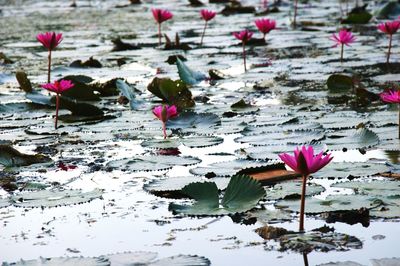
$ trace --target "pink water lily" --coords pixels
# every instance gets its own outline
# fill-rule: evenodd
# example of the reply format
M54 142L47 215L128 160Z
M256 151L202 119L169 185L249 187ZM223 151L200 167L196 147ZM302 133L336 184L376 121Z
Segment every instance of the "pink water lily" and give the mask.
M37 34L36 38L44 47L48 49L48 77L47 82L50 83L51 63L51 54L54 49L60 44L63 38L62 37L62 33L48 32L45 33Z
M163 9L152 8L151 10L154 18L158 25L158 29L159 45L161 45L161 35L162 37L161 30L161 24L166 21L172 18L173 16L173 15L170 11Z
M342 63L343 59L344 45L348 46L356 40L355 36L349 31L343 29L339 31L338 35L334 34L333 33L330 39L335 42L335 45L333 47L341 46L340 60Z
M380 97L383 102L390 103L394 103L398 104L399 111L398 122L399 124L398 137L400 140L400 90L389 90L380 94Z
M279 155L282 161L286 164L297 173L302 175L302 190L301 197L300 216L299 231L304 233L304 218L305 202L306 186L307 178L309 175L318 171L328 164L333 158L330 154L324 155L323 151L315 155L314 154L314 150L312 146L307 147L302 145L301 149L297 148L294 152L294 156L284 153Z
M167 136L166 131L166 123L169 119L174 117L178 115L178 113L177 109L175 105L170 106L166 105L162 105L155 107L152 111L155 116L161 121L163 125L163 130L164 138L165 140Z
M74 85L70 80L62 80L58 81L55 81L52 83L45 84L41 85L41 87L52 92L55 92L56 94L56 108L55 125L55 129L57 129L58 121L58 116L60 99L59 98L60 94L67 90L68 90L75 86Z
M246 64L246 55L245 44L252 38L253 32L250 31L246 29L240 32L234 32L233 34L237 39L242 41L243 52L243 56L244 68L245 72L247 71Z
M389 35L389 43L387 57L386 63L389 64L391 51L393 34L394 34L399 30L400 26L400 20L396 21L391 21L379 24L378 27L379 30L384 33Z
M216 15L216 12L209 10L204 9L200 11L200 14L203 19L205 22L205 23L202 34L201 39L200 45L204 44L203 43L203 40L208 23L208 21L212 20Z
M264 19L259 19L255 20L255 24L260 32L264 34L263 35L264 41L267 33L268 34L270 31L275 29L276 27L276 22L275 20L263 18Z

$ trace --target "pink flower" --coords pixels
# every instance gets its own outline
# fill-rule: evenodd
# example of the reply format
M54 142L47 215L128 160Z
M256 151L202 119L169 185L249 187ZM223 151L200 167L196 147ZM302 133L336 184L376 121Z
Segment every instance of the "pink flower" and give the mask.
M400 21L391 21L383 23L382 23L378 25L378 29L382 32L390 35L394 34L399 30L400 26Z
M174 117L178 115L178 113L177 109L175 105L170 106L166 105L161 105L156 107L152 110L152 111L155 116L161 121L162 121L163 127L164 140L167 136L166 133L166 123L169 119Z
M173 14L169 11L164 9L160 9L155 8L151 9L153 16L157 23L161 24L162 23L172 18L173 16Z
M283 162L296 172L304 176L307 176L318 171L329 163L333 158L330 154L323 156L323 151L314 156L314 151L312 146L306 147L307 146L302 146L300 151L298 147L294 152L294 157L286 153L280 154L279 156Z
M206 10L204 9L200 11L200 13L202 17L205 21L209 21L213 19L216 15L216 12L210 10Z
M400 103L400 91L398 90L388 90L388 91L381 93L380 96L381 100L388 103Z
M344 29L342 30L340 30L338 35L334 34L333 33L330 39L337 43L332 47L336 47L339 45L344 45L349 46L349 44L353 43L356 39L354 35L351 32Z
M42 43L42 45L50 51L57 47L61 42L62 40L62 33L57 34L54 32L45 32L47 33L38 34L36 37L38 41Z
M265 19L257 19L256 21L255 19L255 24L260 32L264 34L264 39L265 37L265 35L269 33L272 30L276 28L276 22L275 20Z
M240 32L234 32L233 34L237 39L242 41L244 43L248 42L251 38L253 34L254 33L250 31L246 29L247 30L244 30Z
M60 81L54 81L54 83L49 83L41 85L41 87L50 91L60 94L65 91L75 86L74 85L70 80L62 80Z

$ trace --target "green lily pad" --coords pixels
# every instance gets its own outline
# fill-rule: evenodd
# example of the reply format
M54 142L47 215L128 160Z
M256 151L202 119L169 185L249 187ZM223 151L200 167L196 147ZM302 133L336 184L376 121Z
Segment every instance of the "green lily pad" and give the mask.
M3 263L3 266L39 266L43 265L44 266L66 266L74 265L97 266L110 266L108 259L102 258L95 258L73 257L69 257L47 258L41 257L36 260L21 260L16 262L10 263Z
M164 140L158 139L146 140L141 143L141 146L147 148L161 149L165 149L178 148L182 144L188 147L193 148L197 148L208 147L218 145L223 142L223 138L211 136L198 136L194 137L185 137L177 139L170 139Z
M185 186L195 182L208 182L213 181L217 186L218 190L225 190L230 180L229 178L221 177L215 177L211 179L203 179L197 176L186 176L184 177L171 177L164 179L151 181L150 183L144 185L143 189L149 192L158 196L166 197L171 198L182 198L182 194L181 191Z
M300 199L301 195L301 192L302 182L286 182L284 183L278 184L276 185L272 188L267 190L267 194L266 198L267 200L290 199ZM321 193L325 190L324 187L314 183L307 183L306 195L311 196L316 195Z
M181 205L173 203L170 204L169 209L175 213L190 215L224 215L244 212L255 207L259 200L265 195L265 191L259 182L249 176L241 175L234 175L231 179L227 187L221 202L219 202L219 198L218 189L215 183L211 182L197 183L193 183L186 186L182 189L182 192L195 200L194 205Z
M188 67L185 63L181 61L179 57L176 57L176 64L178 69L178 73L181 80L187 84L190 85L194 85L206 79L206 75L205 74L198 71L194 71Z
M400 181L395 180L389 181L391 180L372 180L374 181L366 182L358 181L354 181L339 183L332 185L332 187L345 188L352 189L358 194L362 194L376 196L400 196Z
M348 76L340 74L334 74L330 76L329 77L327 81L328 90L333 93L341 93L348 92L353 89L354 84L352 78Z
M383 202L371 196L355 195L332 195L323 200L319 199L311 197L312 198L306 198L305 212L309 214L316 214L325 212L336 211L357 210L361 208L366 208L371 209L380 206ZM279 200L275 205L276 208L283 209L289 211L295 212L299 212L300 208L300 200L290 200Z
M166 170L171 168L174 166L187 166L196 164L201 162L201 160L197 158L187 156L183 157L179 156L161 156L152 155L150 156L137 156L133 158L124 159L120 160L112 161L107 164L107 168L108 167L115 170L129 171L133 172L140 171L153 171Z
M360 128L355 130L351 130L341 131L329 134L328 138L322 142L327 145L328 150L344 150L370 148L375 146L379 144L379 139L378 135L374 132L368 129L364 128Z
M189 170L192 174L196 175L205 176L211 175L213 176L228 177L239 173L243 174L250 173L252 169L262 169L266 170L273 169L280 169L285 170L284 164L277 161L270 161L266 162L260 161L259 162L250 160L238 159L238 160L215 163L211 164L206 167L201 167L193 168Z
M89 192L83 192L79 190L43 190L31 192L26 192L20 193L13 195L10 199L13 205L19 207L33 208L38 207L53 207L84 203L92 200L101 197L103 193L103 191L99 189L94 190Z
M134 93L134 89L125 82L125 81L118 79L116 82L116 86L117 88L121 93L124 96L129 100L130 107L132 110L136 110L142 106L143 105L143 101L137 99L137 98Z
M311 175L315 178L327 178L331 177L336 178L346 178L350 176L355 177L365 177L372 176L376 174L386 172L390 170L388 166L384 164L375 163L367 162L332 162L326 166L319 171Z
M349 24L366 24L370 21L373 16L368 11L364 10L359 12L350 13L347 18L342 21L342 23Z
M166 126L171 129L180 129L184 130L193 129L199 130L201 132L202 128L208 128L213 127L220 124L221 122L220 118L216 115L211 113L203 113L187 112L183 112L177 117L168 121Z
M9 167L27 166L28 165L42 163L47 163L52 161L50 158L44 155L38 154L33 155L25 154L22 153L15 149L9 145L0 145L0 164Z
M172 265L187 266L208 266L212 264L207 258L199 256L193 255L181 255L173 256L165 258L157 259L158 255L156 252L129 252L104 256L104 257L108 259L110 264L108 265L130 266L134 265L149 266L168 266Z
M176 105L180 109L184 109L195 106L194 100L192 99L192 95L190 91L185 84L185 83L180 80L174 81L168 78L160 78L156 77L148 86L147 89L156 96L167 102L167 103L171 105Z

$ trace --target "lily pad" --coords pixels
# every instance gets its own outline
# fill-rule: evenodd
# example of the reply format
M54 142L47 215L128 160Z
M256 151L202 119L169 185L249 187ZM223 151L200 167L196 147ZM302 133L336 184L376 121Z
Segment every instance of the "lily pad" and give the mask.
M387 180L372 180L374 181L366 182L358 181L354 181L339 183L332 185L333 187L353 189L357 194L362 194L376 196L400 196L400 181L395 180L391 181Z
M107 167L118 170L135 172L138 171L151 171L166 170L171 168L174 166L187 166L196 164L201 162L201 160L197 158L188 156L184 157L178 156L166 156L158 155L160 156L153 155L148 156L137 156L133 158L124 159L120 160L112 161L107 164Z
M369 162L332 162L319 171L311 175L315 178L337 178L341 179L342 178L346 178L350 176L355 177L363 177L372 176L379 173L383 173L390 170L388 166L384 164L375 163Z
M97 266L110 266L108 259L102 258L95 258L73 257L69 257L47 258L41 257L37 260L21 260L17 262L9 263L3 263L3 266L42 266L40 265L47 266L66 266L74 265Z
M80 190L43 190L31 192L26 192L13 195L10 199L14 206L21 207L29 208L42 207L53 207L84 203L92 200L101 197L103 193L103 191L99 189L94 190L89 192L83 192Z
M266 199L270 200L287 199L300 199L301 195L301 190L302 182L286 182L284 183L278 184L276 185L272 188L267 190L267 194ZM325 189L321 186L314 183L308 183L307 186L306 194L307 196L311 196L316 195L322 193Z
M248 176L242 175L234 175L231 179L227 187L221 202L219 202L218 188L215 183L211 182L199 183L193 183L186 186L182 189L182 192L195 200L194 205L180 205L173 203L170 204L169 209L175 213L190 215L224 215L244 212L250 209L252 209L265 194L265 191L259 182Z
M357 149L370 148L379 144L379 138L377 134L370 130L366 128L360 128L355 130L349 130L340 132L331 133L326 140L323 141L324 144L326 144L329 150L342 150Z
M374 197L370 196L354 195L333 195L329 196L324 200L317 199L312 197L307 199L306 197L305 212L309 214L316 214L325 212L336 211L357 210L362 208L366 208L371 209L380 206L383 202L379 200ZM300 200L279 200L275 205L276 208L282 209L294 212L299 212L300 208Z
M143 101L137 99L134 93L134 89L125 82L122 80L118 79L116 82L116 86L117 88L122 94L124 96L129 100L130 107L132 110L136 110L137 109L142 105L143 105Z
M211 136L198 136L194 137L187 137L176 139L172 139L162 140L158 139L146 140L141 143L142 147L148 148L161 149L165 149L178 148L182 144L188 147L193 148L197 148L208 147L218 145L223 142L223 138Z
M182 81L189 85L194 85L206 79L206 75L205 74L198 71L194 71L188 67L185 63L181 61L179 57L176 57L176 63L178 70L179 76Z
M0 164L10 167L25 166L33 164L42 163L47 163L52 161L50 158L44 155L38 154L33 155L25 154L22 153L15 149L9 145L0 145Z
M327 81L328 90L333 93L339 93L348 92L353 89L353 81L351 77L344 75L338 74L334 74L330 76L329 77Z

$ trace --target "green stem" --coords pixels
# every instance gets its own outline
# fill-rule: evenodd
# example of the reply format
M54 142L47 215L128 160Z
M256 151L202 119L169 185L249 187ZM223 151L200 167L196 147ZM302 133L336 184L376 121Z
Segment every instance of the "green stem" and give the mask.
M208 22L209 21L205 21L205 23L201 38L200 46L202 46L203 42L203 37L204 39L206 29Z
M392 34L390 34L389 40L389 44L387 58L386 63L389 64L390 57L392 44Z
M301 197L300 214L299 231L300 232L304 232L304 222L305 204L305 200L306 188L307 176L305 175L303 175L302 180L302 190Z
M59 128L58 127L58 121L59 105L59 93L57 93L56 96L56 109L55 124L55 129Z
M297 8L298 0L295 0L294 9L294 16L293 23L293 27L296 28L296 22L297 12Z
M158 23L158 34L159 42L159 46L161 46L161 23Z
M244 69L245 73L247 71L246 62L246 53L245 46L245 42L242 42L243 50L243 55Z
M47 83L50 83L51 69L51 50L49 50L48 57L48 68L47 79Z
M341 44L341 48L340 61L342 64L343 60L344 48L344 44Z
M163 122L163 131L164 139L168 138L167 137L166 130L166 124L167 123Z
M400 103L398 106L399 112L399 116L398 120L399 126L398 124L399 128L398 137L400 140Z

